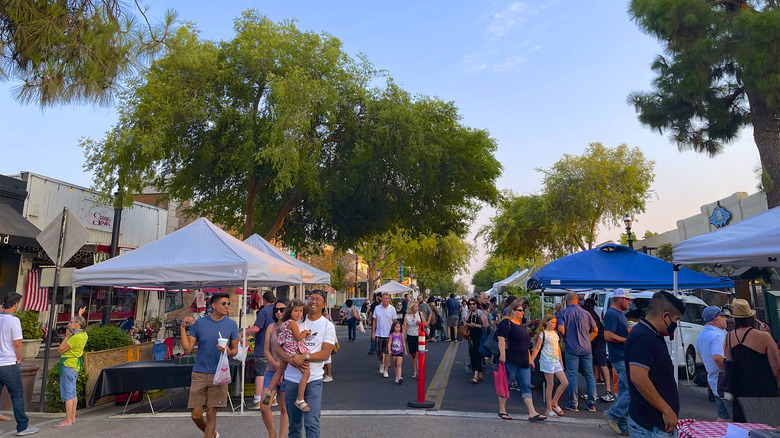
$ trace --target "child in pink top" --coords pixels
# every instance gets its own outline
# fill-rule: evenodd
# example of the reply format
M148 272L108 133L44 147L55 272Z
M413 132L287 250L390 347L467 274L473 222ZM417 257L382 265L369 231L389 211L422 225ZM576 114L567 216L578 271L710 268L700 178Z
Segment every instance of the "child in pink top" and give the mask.
M301 301L293 300L286 310L281 320L283 322L279 329L279 333L277 341L290 358L298 354L304 354L309 351L304 341L310 334L310 330L299 331L298 325L296 321L302 320L305 316L305 307ZM281 382L288 363L280 360L280 365L276 371L269 386L272 390L263 398L262 403L268 406L276 393L276 388ZM298 395L295 404L301 411L308 412L310 408L304 399L305 390L311 372L307 369L302 371L302 376L298 386Z

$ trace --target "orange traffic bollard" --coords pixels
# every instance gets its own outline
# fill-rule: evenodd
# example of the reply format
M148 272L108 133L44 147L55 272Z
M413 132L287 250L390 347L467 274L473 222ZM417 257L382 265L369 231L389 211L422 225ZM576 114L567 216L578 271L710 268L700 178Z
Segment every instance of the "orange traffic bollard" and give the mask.
M424 325L421 322L418 334L418 351L417 355L418 359L417 392L417 399L413 401L408 402L408 406L418 408L431 408L434 406L434 402L425 400L425 364L426 334Z

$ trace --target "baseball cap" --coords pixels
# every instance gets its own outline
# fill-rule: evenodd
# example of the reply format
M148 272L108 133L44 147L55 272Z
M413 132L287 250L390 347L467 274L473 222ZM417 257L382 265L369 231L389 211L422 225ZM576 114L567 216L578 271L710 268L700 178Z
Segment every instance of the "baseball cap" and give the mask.
M702 312L702 317L705 322L710 322L718 316L731 316L728 310L721 308L717 306L707 306Z
M628 289L619 288L614 290L613 294L613 298L624 297L622 298L630 299L634 299L634 297L630 294Z
M314 289L311 293L311 295L320 295L323 299L327 299L326 292L320 289Z

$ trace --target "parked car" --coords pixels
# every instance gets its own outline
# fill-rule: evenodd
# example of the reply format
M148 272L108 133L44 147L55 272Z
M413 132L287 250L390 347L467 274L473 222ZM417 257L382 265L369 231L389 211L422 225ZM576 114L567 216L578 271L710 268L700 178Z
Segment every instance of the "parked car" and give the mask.
M339 310L339 323L342 325L346 324L346 319L348 319L347 314L345 316L346 308L343 304ZM366 299L367 298L349 298L352 302L359 312L361 308Z
M679 321L674 342L678 342L678 366L685 367L689 376L693 378L697 366L702 365L701 359L695 348L695 343L704 325L702 314L703 309L707 306L705 302L697 297L685 295L677 295L683 301L686 310ZM635 298L626 314L629 323L635 323L645 316L650 299L655 292L651 291L634 292L630 292ZM612 292L605 294L604 310L612 305ZM671 344L667 337L667 343L671 352Z

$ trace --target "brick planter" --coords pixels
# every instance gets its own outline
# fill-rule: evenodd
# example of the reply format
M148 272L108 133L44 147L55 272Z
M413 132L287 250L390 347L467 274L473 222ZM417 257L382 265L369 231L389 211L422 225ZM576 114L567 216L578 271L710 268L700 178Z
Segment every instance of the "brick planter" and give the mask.
M154 342L149 342L118 348L92 352L88 352L84 354L84 368L89 377L86 389L86 396L88 400L91 397L94 387L102 369L108 367L128 363L130 355L133 360L148 361L153 360L152 349ZM114 396L101 398L97 404L113 399Z

